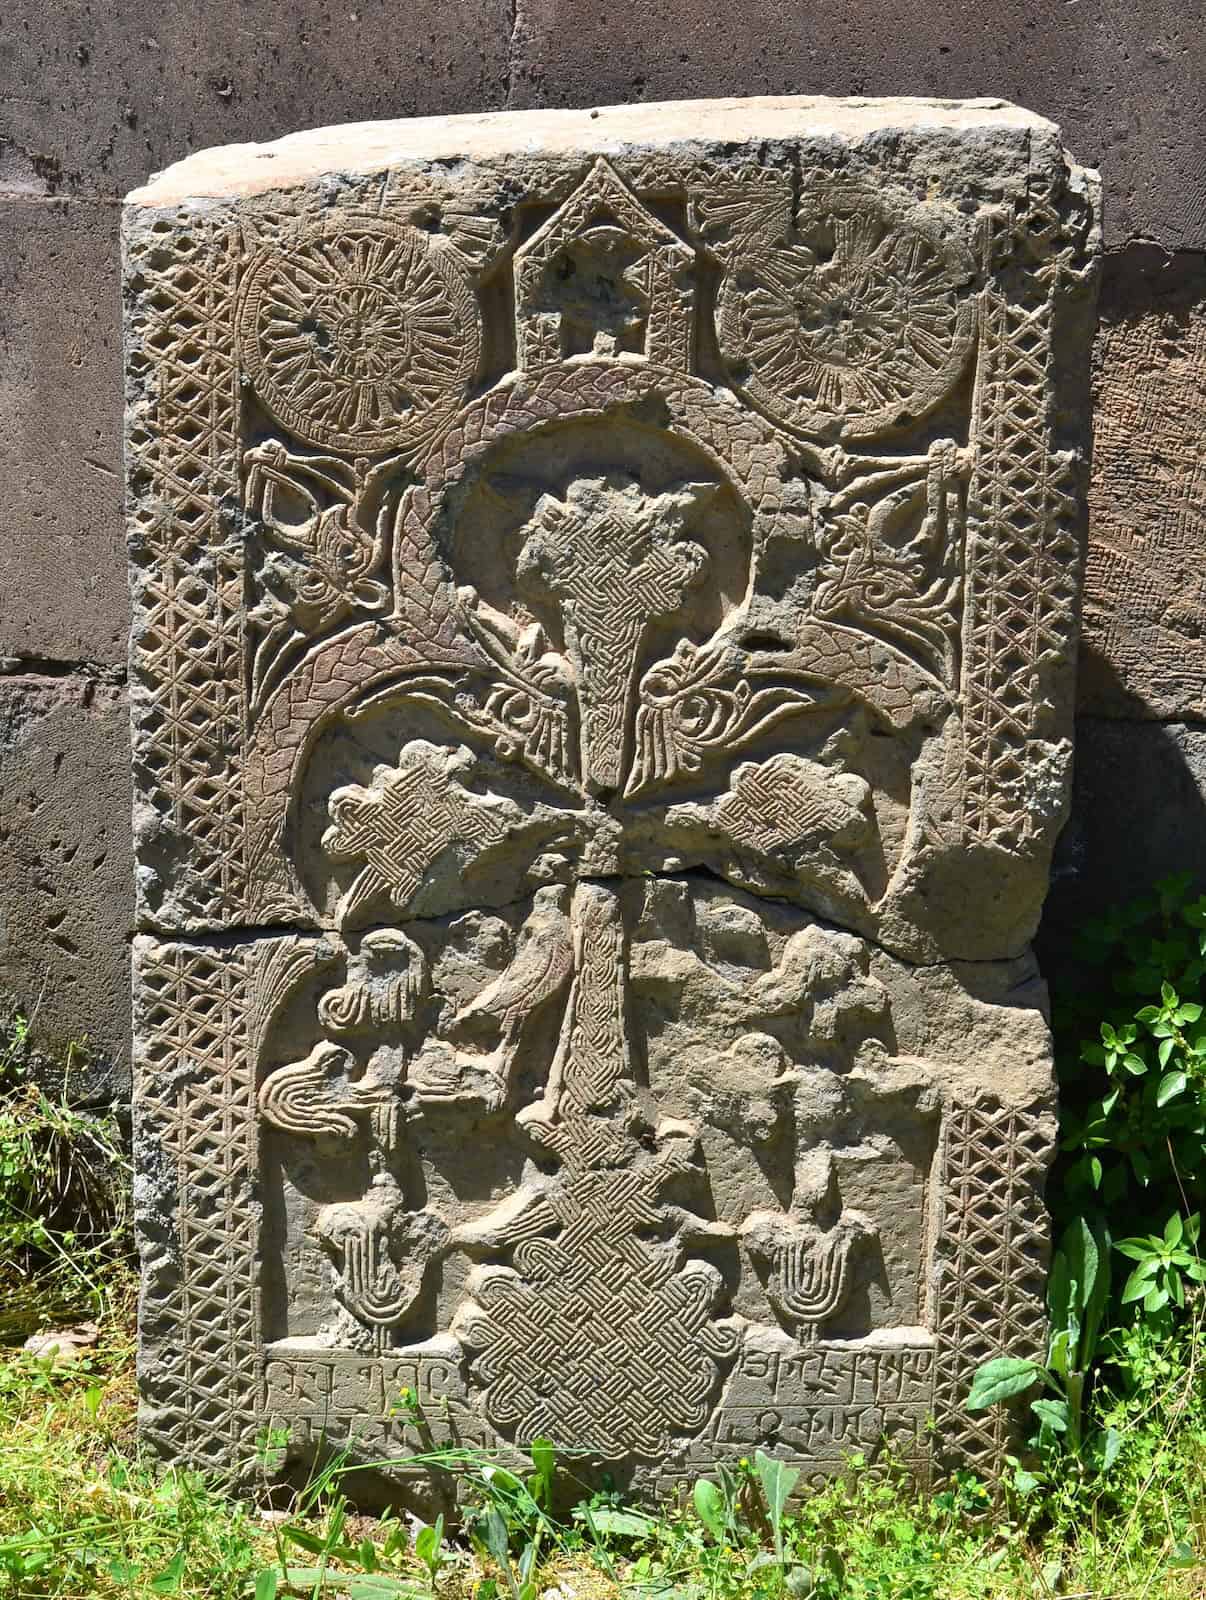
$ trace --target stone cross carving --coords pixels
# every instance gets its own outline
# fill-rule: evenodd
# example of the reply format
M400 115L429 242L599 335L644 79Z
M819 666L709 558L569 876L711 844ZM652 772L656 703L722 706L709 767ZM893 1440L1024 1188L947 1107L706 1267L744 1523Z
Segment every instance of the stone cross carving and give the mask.
M988 1355L1038 1348L1054 1099L1041 987L1028 949L1066 801L1083 480L1082 383L1097 254L1092 176L1069 163L1050 124L1001 103L774 100L382 124L195 156L130 197L126 211L133 719L140 930L136 958L144 1434L164 1452L235 1477L251 1468L262 1427L285 1426L295 1462L336 1441L374 1462L419 1446L400 1388L420 1396L425 1439L480 1443L515 1463L538 1436L586 1451L582 1463L649 1493L762 1446L824 1477L851 1451L889 1450L923 1476L938 1462L992 1463L1003 1425L961 1410L968 1373Z

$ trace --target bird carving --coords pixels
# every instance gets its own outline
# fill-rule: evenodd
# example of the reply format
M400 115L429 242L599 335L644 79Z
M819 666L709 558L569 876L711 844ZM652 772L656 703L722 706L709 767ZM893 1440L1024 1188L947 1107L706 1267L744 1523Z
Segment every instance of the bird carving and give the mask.
M480 994L460 1008L451 1024L454 1033L484 1018L497 1023L504 1048L512 1052L526 1020L564 988L573 970L573 948L568 906L569 891L562 885L546 885L536 890L531 911L520 931L515 954L510 963Z
M311 1136L322 1135L350 1138L358 1132L358 1125L351 1113L350 1097L346 1087L339 1087L340 1078L346 1086L348 1073L354 1068L354 1059L347 1050L328 1041L321 1041L301 1060L284 1065L268 1075L260 1089L259 1106L265 1121L286 1132Z
M858 1241L875 1236L876 1228L857 1213L847 1212L828 1230L778 1213L758 1212L749 1218L742 1232L749 1252L768 1267L767 1293L774 1310L805 1344L816 1344L823 1323L841 1309L849 1292L849 1273L852 1254Z
M428 978L425 957L418 945L401 931L387 928L367 932L360 941L359 953L349 958L346 984L327 992L319 1002L318 1017L333 1033L354 1033L402 1027L413 1019L425 992Z
M393 1085L369 1073L357 1081L350 1080L356 1064L351 1052L326 1040L319 1042L305 1058L278 1068L264 1080L259 1093L259 1108L265 1120L282 1131L307 1136L355 1137L361 1131L361 1120L366 1118L378 1143L387 1154L395 1143L399 1104Z
M322 1208L317 1219L317 1234L338 1263L340 1298L354 1317L371 1331L375 1349L380 1353L389 1347L393 1329L404 1320L422 1293L427 1269L445 1250L449 1230L441 1217L431 1210L407 1211L395 1182L388 1174L379 1174L362 1200L330 1204Z

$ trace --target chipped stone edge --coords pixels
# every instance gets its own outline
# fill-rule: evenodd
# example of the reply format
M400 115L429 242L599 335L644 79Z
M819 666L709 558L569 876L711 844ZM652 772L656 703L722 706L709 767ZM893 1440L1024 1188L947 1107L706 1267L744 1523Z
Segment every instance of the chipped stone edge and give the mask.
M511 156L618 155L631 148L717 142L729 147L762 141L826 138L861 140L893 127L946 132L980 128L1060 137L1054 122L1002 99L860 98L786 96L673 101L572 110L530 110L365 122L300 131L268 143L234 144L198 151L162 171L125 197L128 206L158 208L193 200L246 197L312 182L330 173L365 174L411 162L481 161Z

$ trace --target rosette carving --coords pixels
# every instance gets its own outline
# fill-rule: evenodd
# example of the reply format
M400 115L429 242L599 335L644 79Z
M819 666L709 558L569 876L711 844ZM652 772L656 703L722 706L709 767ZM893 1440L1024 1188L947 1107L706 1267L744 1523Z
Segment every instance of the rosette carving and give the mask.
M863 438L919 418L936 405L956 382L966 361L974 331L973 302L967 291L973 275L972 256L932 210L919 206L901 213L882 197L855 185L832 186L803 198L792 243L768 245L734 262L719 305L723 350L749 394L774 417L804 432L842 438Z
M372 454L400 447L462 397L477 364L481 340L478 310L461 262L450 249L430 240L422 231L382 218L341 217L336 231L309 231L262 251L250 269L240 311L240 353L260 399L283 425L309 443Z

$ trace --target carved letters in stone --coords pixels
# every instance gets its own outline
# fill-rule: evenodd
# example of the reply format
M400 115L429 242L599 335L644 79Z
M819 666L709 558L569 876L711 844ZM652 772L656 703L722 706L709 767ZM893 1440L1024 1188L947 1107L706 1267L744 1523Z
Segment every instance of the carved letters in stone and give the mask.
M986 1355L1030 1352L1042 1322L1043 1180L1054 1132L1050 1051L1028 942L1066 800L1082 461L1069 407L1092 313L1093 187L1043 121L1003 105L787 101L465 119L298 136L263 161L211 151L165 174L127 204L132 667L141 931L136 966L144 1263L144 1428L164 1451L238 1474L265 1422L287 1424L294 1456L340 1440L373 1460L418 1444L393 1401L415 1389L435 1436L515 1455L545 1435L649 1490L763 1446L824 1477L852 1450L890 1449L923 1476L937 1460L989 1461L1002 1436L965 1417L960 1388Z

